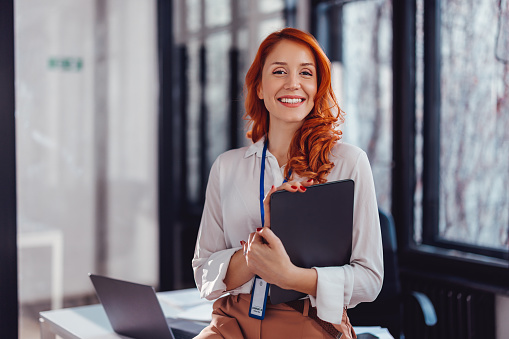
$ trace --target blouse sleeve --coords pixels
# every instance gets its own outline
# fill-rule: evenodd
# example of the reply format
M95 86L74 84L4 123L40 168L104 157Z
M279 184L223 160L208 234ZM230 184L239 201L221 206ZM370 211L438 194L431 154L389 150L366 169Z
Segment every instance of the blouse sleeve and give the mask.
M224 232L223 225L221 198L221 189L220 156L214 163L211 169L207 186L205 203L197 239L192 265L196 284L202 298L213 300L226 293L226 286L223 281L226 275L230 260L234 253L242 247L227 248Z
M350 264L337 267L315 267L318 274L316 297L310 296L312 305L317 307L317 314L322 320L337 324L341 324L342 314L342 309L346 306L350 308L360 303L373 301L381 290L383 278L383 257L381 235L375 190L369 161L365 152L360 152L352 176L355 183L354 194L354 208L352 250Z

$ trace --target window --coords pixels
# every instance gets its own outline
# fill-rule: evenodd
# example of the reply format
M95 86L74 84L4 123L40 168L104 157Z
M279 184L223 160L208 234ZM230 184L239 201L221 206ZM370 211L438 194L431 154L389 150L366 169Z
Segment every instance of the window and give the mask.
M257 50L259 44L268 34L285 26L283 0L258 1L214 0L180 0L172 2L173 18L173 39L180 55L171 62L177 65L175 72L180 84L172 83L174 90L181 94L172 101L168 119L174 121L174 129L167 136L168 140L178 134L177 153L178 160L168 165L176 174L171 180L183 188L161 187L161 190L177 190L179 208L169 217L160 218L161 228L172 229L169 236L163 234L161 241L172 242L174 250L161 255L161 279L169 282L162 284L162 288L178 288L195 286L190 263L192 257L203 206L210 167L217 156L229 149L245 146L250 142L246 137L242 91L245 75ZM168 207L161 200L161 210ZM164 268L175 266L174 272ZM163 171L161 175L166 176L171 171ZM173 205L174 201L167 202Z
M313 31L332 63L333 75L333 85L340 107L346 112L345 123L339 127L343 132L343 141L358 146L367 153L372 168L379 207L387 212L391 210L392 133L392 8L391 1L387 1L373 2L364 1L348 3L333 1L322 1L313 10Z
M181 76L185 78L186 103L182 103L187 126L184 132L187 146L187 197L190 203L198 206L202 203L210 166L218 155L233 147L238 147L248 144L243 123L242 88L243 80L258 45L264 37L273 31L284 27L283 12L284 5L282 0L271 1L196 0L188 1L174 1L174 30L176 44L184 49L186 56L182 63L185 72ZM231 105L236 105L235 109L231 109Z
M452 0L442 1L437 4L420 0L417 4L416 47L416 109L417 183L415 193L415 215L414 242L494 258L503 259L507 257L509 241L509 80L507 19L509 11L509 1L503 1L466 3Z

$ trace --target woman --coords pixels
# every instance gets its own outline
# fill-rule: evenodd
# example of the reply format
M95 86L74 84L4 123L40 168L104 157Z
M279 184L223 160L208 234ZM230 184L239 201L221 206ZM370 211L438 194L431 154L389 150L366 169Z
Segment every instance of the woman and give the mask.
M286 28L268 36L262 43L246 77L246 116L253 125L248 135L254 141L251 146L229 151L219 156L212 167L207 188L205 205L192 264L196 283L202 297L212 300L229 293L215 302L211 323L197 338L326 338L341 332L344 338L356 337L346 316L346 308L375 299L381 288L383 276L382 248L376 199L370 166L366 154L357 147L340 142L341 132L336 129L343 116L332 91L330 62L314 38L308 34L293 28ZM299 268L292 264L281 242L270 229L270 212L268 203L272 193L280 189L303 195L309 185L342 179L353 179L355 183L353 241L350 265L334 267ZM248 316L254 276L262 277L266 282L305 293L309 297L300 301L300 306L282 304L274 305L267 302L265 318L261 320ZM262 205L258 199L266 194Z

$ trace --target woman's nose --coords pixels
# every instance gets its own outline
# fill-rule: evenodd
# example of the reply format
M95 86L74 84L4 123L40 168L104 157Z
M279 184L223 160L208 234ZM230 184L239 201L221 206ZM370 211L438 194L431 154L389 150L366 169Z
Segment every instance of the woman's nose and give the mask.
M290 73L287 78L287 80L285 84L285 89L291 90L295 90L300 88L300 82L297 74Z

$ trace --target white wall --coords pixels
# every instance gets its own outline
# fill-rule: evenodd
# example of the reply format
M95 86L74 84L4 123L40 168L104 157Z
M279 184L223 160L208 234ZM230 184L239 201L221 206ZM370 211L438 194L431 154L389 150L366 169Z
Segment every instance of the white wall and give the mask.
M55 230L63 235L63 284L65 296L77 296L94 292L86 273L97 271L95 259L96 245L97 171L98 151L106 150L105 166L107 243L106 262L106 274L139 282L154 284L158 282L157 189L157 111L158 103L156 11L155 1L106 0L106 25L105 60L98 59L96 1L79 0L16 0L15 5L16 51L16 109L18 220L20 239L30 232L38 233L41 239L45 230ZM19 277L20 303L48 300L51 296L52 270L50 246L26 246L19 249ZM96 144L98 124L106 126L106 142L98 148ZM106 95L104 111L97 110L97 88L103 88ZM106 64L106 83L98 83L97 79L103 78L97 69L99 63ZM68 68L58 63L69 58L80 63ZM58 65L50 65L55 59Z

